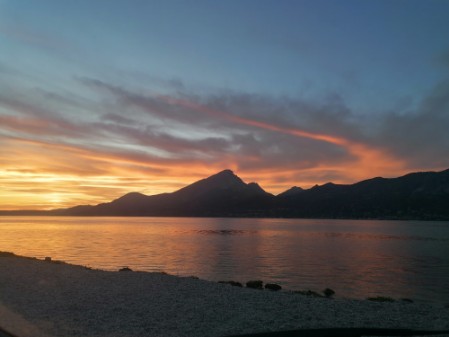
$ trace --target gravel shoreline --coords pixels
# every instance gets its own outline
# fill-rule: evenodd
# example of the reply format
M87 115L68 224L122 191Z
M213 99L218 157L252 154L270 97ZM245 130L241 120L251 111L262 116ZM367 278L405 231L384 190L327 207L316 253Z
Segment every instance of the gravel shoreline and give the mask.
M21 337L97 337L178 336L217 337L239 334L308 328L358 327L428 329L449 329L449 308L404 302L382 303L356 300L313 298L287 292L275 292L241 288L192 278L180 277L159 273L137 272L113 272L89 269L85 267L14 256L0 256L0 326Z

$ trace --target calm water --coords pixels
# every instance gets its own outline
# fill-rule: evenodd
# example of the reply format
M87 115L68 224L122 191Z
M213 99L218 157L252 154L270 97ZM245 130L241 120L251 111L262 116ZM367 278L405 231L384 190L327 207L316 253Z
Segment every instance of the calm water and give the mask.
M46 256L72 263L110 270L128 266L135 270L160 271L183 276L193 275L210 280L234 280L242 282L254 279L277 283L288 289L310 289L318 291L330 286L341 297L363 298L380 295L411 299L449 305L449 222L328 220L267 219L175 218L115 218L41 217L0 217L0 251L11 251L17 254L42 258Z

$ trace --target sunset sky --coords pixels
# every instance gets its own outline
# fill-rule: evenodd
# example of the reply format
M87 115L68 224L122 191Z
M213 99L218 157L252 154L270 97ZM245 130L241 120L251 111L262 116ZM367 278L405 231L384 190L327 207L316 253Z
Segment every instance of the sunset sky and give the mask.
M276 194L294 185L306 188L327 182L352 183L375 176L394 177L413 171L443 170L449 167L449 1L445 0L340 0L275 0L185 1L89 0L65 1L0 0L0 209L48 209L109 201L131 191L152 194L172 191L227 168L231 169L247 182L256 181L268 192Z

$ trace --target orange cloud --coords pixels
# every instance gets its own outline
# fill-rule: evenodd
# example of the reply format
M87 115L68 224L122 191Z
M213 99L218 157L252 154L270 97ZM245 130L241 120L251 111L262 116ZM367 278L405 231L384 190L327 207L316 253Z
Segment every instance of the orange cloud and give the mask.
M141 156L134 154L86 148L80 145L53 143L45 141L16 138L2 139L2 147L5 151L0 152L0 209L4 210L17 209L49 209L69 207L81 204L95 204L108 201L121 196L131 191L137 191L148 194L155 194L174 191L211 173L210 168L203 164L192 161L171 161L166 159L160 160L145 155ZM196 172L189 175L184 168L189 167L191 172Z
M148 128L137 119L122 119L117 117L93 124L77 120L70 119L68 115L59 114L42 115L27 102L8 102L8 109L17 113L0 117L0 185L0 209L47 209L74 206L78 204L94 204L109 201L131 191L154 194L172 191L226 168L232 169L246 181L256 181L269 192L276 194L296 185L307 187L323 182L350 183L377 175L395 176L406 172L406 165L382 148L344 137L327 133L318 133L296 127L277 124L234 115L228 112L184 100L167 97L152 98L151 103L160 108L155 117L151 113L153 106L147 107L145 97L138 96L139 108L145 108L147 118L161 118L166 112L172 121L182 124L174 133ZM177 136L184 124L192 128L196 126L200 131L213 124L221 135L212 137L202 134L198 139L186 133L181 137ZM323 154L310 159L296 156L297 150L290 144L311 148L306 155L323 149ZM267 142L271 138L282 154L265 157ZM253 132L260 135L261 140L254 137L252 130L265 132ZM233 125L236 132L228 132Z
M297 128L292 128L275 125L230 114L226 112L211 108L188 101L164 97L171 104L178 105L199 111L210 116L219 118L239 124L290 135L325 142L339 146L345 150L355 158L352 162L341 162L333 166L313 167L308 170L317 173L321 171L327 171L340 172L341 176L346 177L345 181L334 181L337 182L351 182L368 178L378 174L389 175L396 175L406 173L406 162L394 157L390 154L386 150L351 140L343 137L332 135L311 132ZM304 185L309 186L311 181L306 181Z

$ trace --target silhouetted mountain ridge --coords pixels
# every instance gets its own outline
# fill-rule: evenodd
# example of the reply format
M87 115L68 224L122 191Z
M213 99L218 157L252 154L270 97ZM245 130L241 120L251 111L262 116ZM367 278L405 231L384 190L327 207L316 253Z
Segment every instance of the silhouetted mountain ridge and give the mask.
M378 177L366 180L350 185L326 184L314 187L299 194L292 195L282 201L283 212L286 216L297 217L349 218L378 218L401 219L449 219L449 169L441 172L423 172L411 173L398 178L384 178Z
M305 190L301 188L296 186L294 186L289 189L277 195L277 197L289 197L295 195L304 191Z
M287 217L310 218L353 218L449 220L449 170L438 172L422 172L412 173L396 178L387 178L377 177L349 185L329 183L315 186L309 189L303 189L295 186L275 196L265 191L255 182L246 183L230 170L225 170L207 178L197 181L174 192L148 196L137 192L128 193L110 202L93 206L85 205L50 211L1 211L0 215L32 215L105 216L187 216L210 217Z
M92 206L79 206L63 210L52 211L55 214L62 215L137 216L256 216L262 206L265 210L271 207L274 196L266 192L256 183L247 184L230 170L225 170L216 174L193 183L174 192L149 196L136 192L129 193L110 202Z
M265 192L257 183L251 183L247 184L242 181L242 179L235 175L233 171L227 169L209 177L198 181L179 190L173 193L180 196L184 195L189 198L200 197L212 193L214 194L219 193L225 193L229 192L234 193L241 193L247 195L272 195Z

